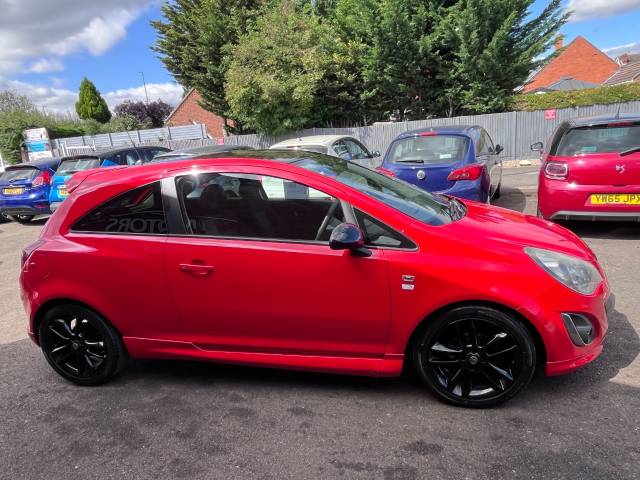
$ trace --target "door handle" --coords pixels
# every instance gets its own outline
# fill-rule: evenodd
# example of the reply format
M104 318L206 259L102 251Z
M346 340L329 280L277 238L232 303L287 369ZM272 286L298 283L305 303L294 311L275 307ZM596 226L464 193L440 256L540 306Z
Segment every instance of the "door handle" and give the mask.
M181 271L192 275L199 276L206 276L214 271L214 267L209 265L199 264L180 264L179 267Z

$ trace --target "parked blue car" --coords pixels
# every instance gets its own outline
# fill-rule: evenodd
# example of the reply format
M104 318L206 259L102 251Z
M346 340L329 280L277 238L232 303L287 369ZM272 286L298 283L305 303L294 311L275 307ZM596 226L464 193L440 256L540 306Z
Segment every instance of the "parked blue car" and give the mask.
M140 147L130 147L114 149L94 154L84 154L73 156L65 157L61 160L60 165L53 179L49 197L50 207L52 212L58 208L68 195L66 183L75 173L93 168L127 165L135 165L149 162L157 155L168 152L169 148L146 146Z
M49 197L51 186L51 180L60 162L59 158L48 158L27 163L9 166L0 176L0 214L11 217L21 223L29 223L35 215L50 214Z
M491 199L499 197L501 188L502 170L502 162L498 156L504 149L499 145L494 145L486 130L478 126L448 126L408 131L395 138L388 149L379 170L415 185L427 191L444 194L476 201L490 203Z

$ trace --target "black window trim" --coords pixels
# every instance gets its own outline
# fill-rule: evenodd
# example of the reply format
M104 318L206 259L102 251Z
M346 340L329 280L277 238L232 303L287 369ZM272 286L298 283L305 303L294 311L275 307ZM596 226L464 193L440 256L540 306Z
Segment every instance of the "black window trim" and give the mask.
M78 234L86 236L86 235L99 236L121 236L134 237L138 236L157 237L169 237L169 226L167 208L165 204L165 197L161 179L157 179L152 181L136 186L110 197L106 200L87 211L83 213L76 219L72 223L67 232L67 235L74 235ZM119 196L125 194L134 190L155 184L156 183L160 183L161 189L161 197L162 209L165 217L165 221L167 228L167 233L143 233L121 232L106 232L83 230L77 230L73 228L79 221L105 205Z
M396 228L389 226L388 223L381 220L376 216L371 214L362 208L356 207L350 204L351 214L353 219L353 223L356 225L366 234L364 227L357 220L355 209L372 218L376 221L383 225L391 231L407 241L409 243L413 245L413 248L403 247L382 246L378 245L365 244L365 248L388 250L407 251L414 252L419 251L419 244L405 234L399 232Z

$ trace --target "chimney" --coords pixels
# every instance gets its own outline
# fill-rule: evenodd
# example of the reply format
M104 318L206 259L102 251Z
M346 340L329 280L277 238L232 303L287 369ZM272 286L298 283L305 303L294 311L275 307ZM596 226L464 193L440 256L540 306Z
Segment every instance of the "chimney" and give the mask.
M628 53L625 53L619 56L619 64L621 65L625 65L629 64L630 60L630 57Z
M564 35L560 34L556 37L555 44L555 51L558 51L563 48L564 44Z

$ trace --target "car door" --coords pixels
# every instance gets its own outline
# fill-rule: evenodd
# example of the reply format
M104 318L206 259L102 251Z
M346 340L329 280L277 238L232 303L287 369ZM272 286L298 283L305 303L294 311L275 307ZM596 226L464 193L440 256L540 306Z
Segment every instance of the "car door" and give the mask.
M493 143L488 134L484 129L480 129L477 146L477 153L476 155L478 162L484 164L486 169L489 180L488 191L491 196L497 188L499 174L496 163L496 156L494 153Z
M390 304L384 254L381 250L374 251L370 258L357 258L348 252L331 250L327 244L331 229L348 218L342 192L330 185L319 184L304 177L274 169L245 167L211 169L197 175L178 175L164 180L164 186L175 205L170 211L181 212L181 219L173 222L172 232L165 245L165 271L172 294L176 320L187 322L195 344L200 348L210 350L264 352L361 357L379 357L384 354L389 326Z

